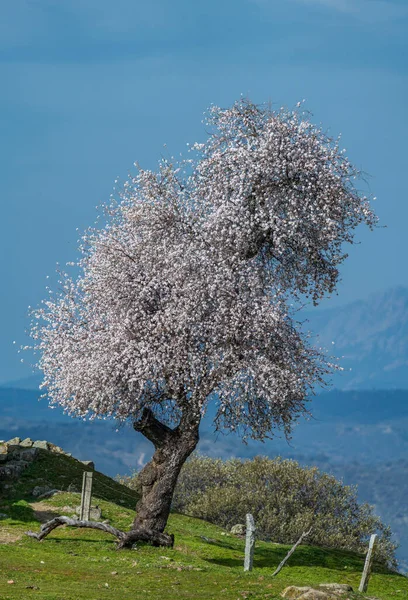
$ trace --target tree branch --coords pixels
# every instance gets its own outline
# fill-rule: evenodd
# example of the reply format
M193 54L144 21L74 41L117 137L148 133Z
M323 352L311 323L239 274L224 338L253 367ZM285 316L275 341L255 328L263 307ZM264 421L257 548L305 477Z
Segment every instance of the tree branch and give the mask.
M136 431L141 433L154 444L155 448L159 448L166 444L169 438L174 437L174 430L159 421L154 415L152 410L146 407L143 411L141 419L133 422L133 427Z
M84 521L75 519L65 516L58 516L53 519L41 525L40 532L36 533L27 530L26 535L33 537L40 541L56 528L63 525L66 525L74 527L88 528L97 529L113 535L119 540L124 539L126 535L125 533L107 524L91 521Z
M41 525L40 532L36 533L28 530L25 534L40 541L48 535L56 528L63 525L82 528L88 528L100 530L110 534L116 537L118 541L116 550L132 546L135 542L140 541L148 542L155 546L173 547L174 543L174 536L149 529L140 527L134 528L128 532L124 532L104 523L89 521L76 520L66 516L58 516L53 519Z

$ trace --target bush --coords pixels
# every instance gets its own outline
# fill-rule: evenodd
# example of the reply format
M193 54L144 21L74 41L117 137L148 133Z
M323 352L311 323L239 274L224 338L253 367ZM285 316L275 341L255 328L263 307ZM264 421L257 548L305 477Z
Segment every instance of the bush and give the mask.
M174 511L201 518L228 529L235 524L245 522L246 513L253 513L259 538L285 544L292 544L313 524L313 528L305 543L330 548L348 549L361 553L366 553L369 538L372 533L379 534L375 560L389 567L396 568L395 551L398 545L391 541L391 530L373 514L373 508L367 504L357 504L357 486L346 486L327 473L322 473L315 467L302 467L294 460L272 459L258 456L250 460L231 459L227 461L194 455L185 464L179 477L172 505ZM133 483L137 488L137 480Z

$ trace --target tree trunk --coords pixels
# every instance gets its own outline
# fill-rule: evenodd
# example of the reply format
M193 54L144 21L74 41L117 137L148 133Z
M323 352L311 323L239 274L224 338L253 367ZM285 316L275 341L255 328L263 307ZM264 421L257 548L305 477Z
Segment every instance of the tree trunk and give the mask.
M135 430L140 432L155 445L155 452L151 460L142 470L139 474L139 478L142 488L142 496L136 507L136 515L133 525L134 530L144 529L162 533L167 523L174 491L178 476L185 461L195 448L199 440L199 426L200 418L190 413L183 413L180 423L175 429L171 429L156 419L150 409L145 409L141 419L133 424Z

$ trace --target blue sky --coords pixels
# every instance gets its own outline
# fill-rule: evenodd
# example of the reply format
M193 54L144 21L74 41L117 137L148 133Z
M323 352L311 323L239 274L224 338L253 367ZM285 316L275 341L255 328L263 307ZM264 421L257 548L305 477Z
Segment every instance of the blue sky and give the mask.
M408 6L405 0L212 0L200 3L184 0L139 2L131 0L3 0L0 27L0 71L1 233L1 292L0 383L30 374L29 366L21 365L12 340L26 344L27 308L45 297L46 276L54 273L56 264L76 259L78 232L93 224L97 213L95 207L108 200L117 176L124 179L135 160L152 169L162 153L175 156L186 152L186 143L204 139L203 112L212 103L227 107L243 93L256 102L271 101L273 106L294 106L298 100L306 99L306 106L332 135L342 134L348 156L369 175L369 188L378 199L374 206L386 229L357 232L361 244L350 248L350 257L343 267L338 296L324 302L325 307L342 304L397 284L408 285L406 262L408 218L406 183L407 155L407 34Z

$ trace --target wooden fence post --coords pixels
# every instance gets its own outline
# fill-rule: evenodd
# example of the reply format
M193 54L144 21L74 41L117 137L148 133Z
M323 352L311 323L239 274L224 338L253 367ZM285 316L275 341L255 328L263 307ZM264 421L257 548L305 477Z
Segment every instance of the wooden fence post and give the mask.
M293 553L301 542L302 542L304 538L308 536L312 530L312 526L308 531L302 533L302 534L298 540L293 546L291 549L279 565L272 575L272 576L276 576L280 571Z
M80 516L80 520L90 520L91 499L92 487L92 482L93 472L84 471L83 476L83 481L81 499Z
M363 573L361 579L359 588L359 592L366 592L371 571L373 557L373 553L377 540L377 534L373 534L370 539L368 551L366 557Z
M246 514L246 539L245 550L244 571L251 571L253 567L253 560L255 541L255 526L253 516L250 514Z

